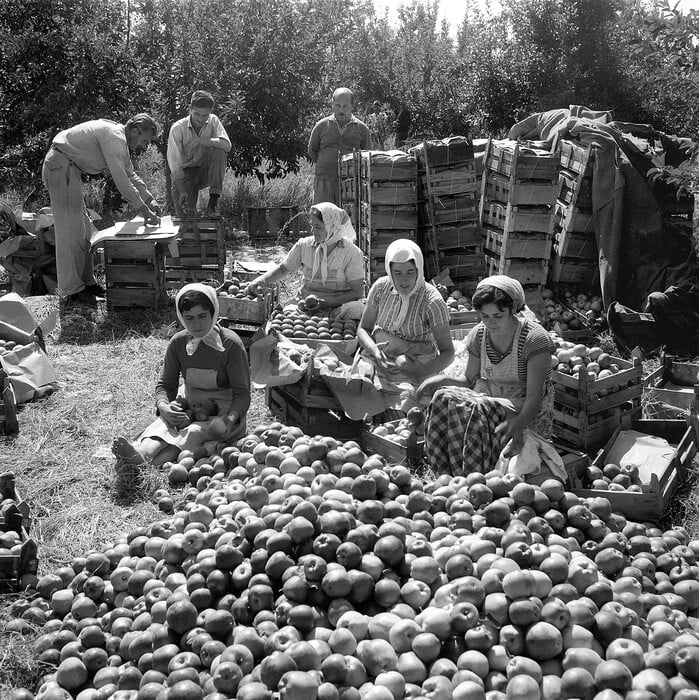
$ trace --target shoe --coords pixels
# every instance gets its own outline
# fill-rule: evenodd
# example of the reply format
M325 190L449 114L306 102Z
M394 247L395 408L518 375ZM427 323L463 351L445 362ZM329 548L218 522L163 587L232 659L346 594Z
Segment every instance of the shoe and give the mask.
M95 295L90 293L87 289L84 289L79 292L74 294L68 295L65 299L66 304L69 305L85 304L86 305L95 305L96 301Z
M106 297L106 291L103 287L98 284L91 284L85 286L84 291L85 291L97 297Z

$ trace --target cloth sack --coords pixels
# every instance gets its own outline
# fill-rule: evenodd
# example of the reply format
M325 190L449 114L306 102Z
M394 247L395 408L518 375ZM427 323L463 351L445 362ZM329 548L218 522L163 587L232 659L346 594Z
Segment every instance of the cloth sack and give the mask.
M281 386L298 382L304 374L308 363L313 355L313 351L307 346L293 343L277 332L273 331L256 341L249 347L251 380L256 388L263 388L267 386Z
M511 444L511 440L503 449L497 463L496 468L504 474L511 473L522 477L526 480L541 474L543 470L549 471L553 477L565 483L568 477L564 464L560 456L552 444L531 430L525 429L523 433L524 442L521 451L508 459L505 455Z

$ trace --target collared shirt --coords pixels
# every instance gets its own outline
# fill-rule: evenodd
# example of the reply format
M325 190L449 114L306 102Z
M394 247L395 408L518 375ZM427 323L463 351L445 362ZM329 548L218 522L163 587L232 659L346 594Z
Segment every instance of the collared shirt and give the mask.
M315 164L315 176L322 178L338 178L338 161L340 156L352 152L356 149L365 150L371 149L371 135L367 125L352 115L345 127L341 128L333 114L316 123L311 133L308 148L308 155Z
M408 314L400 329L394 332L400 337L411 342L421 342L433 340L432 331L436 327L449 322L449 315L447 306L436 287L429 283L425 283L423 288L410 297ZM401 300L399 295L394 289L389 276L380 277L372 286L367 296L367 306L373 306L377 312L375 327L390 331L393 322L398 316L401 306Z
M327 282L323 284L318 270L315 277L312 277L314 255L317 247L314 236L300 238L292 247L283 263L288 271L301 270L304 276L304 290L306 294L311 292L328 290L337 291L349 291L349 282L364 279L363 256L362 251L353 243L345 239L340 240L331 251L328 257L328 273Z
M130 204L139 209L145 206L145 200L150 201L150 195L145 184L134 172L128 147L124 125L105 119L98 119L85 122L60 132L53 140L52 145L61 153L75 164L83 173L98 174L109 171L119 191Z
M167 159L173 180L184 179L184 168L201 166L206 160L206 149L198 142L198 138L221 138L230 144L230 140L226 131L219 118L214 114L210 114L209 118L198 134L192 125L190 116L180 119L171 126L168 138Z

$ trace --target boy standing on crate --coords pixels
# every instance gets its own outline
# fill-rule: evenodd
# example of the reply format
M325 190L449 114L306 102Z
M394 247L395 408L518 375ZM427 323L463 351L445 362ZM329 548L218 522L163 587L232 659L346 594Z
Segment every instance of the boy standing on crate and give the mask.
M314 192L313 203L330 202L340 206L338 167L340 157L357 149L367 150L372 148L370 131L367 125L352 114L354 103L353 92L347 88L342 87L335 90L332 97L332 114L318 121L311 132L308 148L308 156L315 165Z
M172 124L168 138L167 159L172 177L172 196L177 216L181 218L187 215L191 216L195 213L199 190L209 187L209 197L206 215L209 218L219 218L217 207L222 190L226 166L226 154L231 150L231 142L221 121L212 111L215 105L214 99L210 92L197 90L192 95L189 107L189 115Z

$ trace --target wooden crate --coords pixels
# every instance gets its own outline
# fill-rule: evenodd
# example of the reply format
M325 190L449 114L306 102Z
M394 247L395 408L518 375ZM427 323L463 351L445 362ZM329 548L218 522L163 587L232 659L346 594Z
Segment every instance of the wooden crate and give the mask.
M592 179L588 176L581 176L573 172L562 169L559 173L557 199L566 205L577 206L582 209L588 211L592 209Z
M341 155L339 161L339 175L341 179L352 179L359 173L359 161L355 152Z
M537 147L523 145L513 140L501 140L497 141L491 139L486 147L484 158L484 173L490 171L521 180L543 180L552 181L556 179L559 167L559 156Z
M606 464L608 455L615 442L620 430L630 428L646 434L664 438L675 447L671 463L660 473L652 473L648 482L642 485L642 493L626 491L615 491L584 488L580 479L574 482L573 492L577 495L586 498L605 498L609 500L615 512L619 512L636 522L659 522L667 512L673 497L686 474L697 452L697 433L696 418L692 416L689 422L680 420L631 420L627 418L614 431L604 447L593 460L593 465L601 468Z
M417 161L413 155L394 151L385 152L381 151L360 151L359 155L360 163L360 178L371 182L378 181L385 181L395 182L403 180L417 183L417 172L418 168Z
M362 181L361 186L361 192L362 200L372 205L392 205L417 204L417 186L416 182L410 181L390 181L386 182L380 181Z
M133 307L156 308L163 302L166 296L165 271L165 244L156 241L120 240L103 242L106 297L108 308L120 308Z
M584 449L598 446L610 436L624 416L640 417L643 388L642 381L642 364L638 359L631 362L618 358L613 358L613 362L621 368L619 372L607 378L590 380L585 373L576 377L553 370L550 376L554 387L554 434L563 442Z
M516 279L523 285L527 285L536 286L545 285L548 277L548 261L535 259L501 258L494 257L486 252L484 257L485 263L486 275L506 274Z
M568 140L560 140L558 147L558 153L561 166L571 171L576 174L586 177L592 176L592 170L594 159L593 147L584 145Z
M266 404L272 414L278 417L285 424L301 428L308 436L321 435L330 436L344 440L358 439L364 424L360 421L353 421L347 418L344 413L322 408L314 408L302 404L291 395L285 386L279 387L267 387L266 392Z
M0 500L5 501L6 499L15 502L11 504L9 502L0 509L0 531L6 531L13 530L18 532L23 528L28 532L30 529L31 521L29 504L23 499L16 487L15 476L13 472L6 472L0 475Z
M473 328L474 328L479 324L475 323L465 323L460 325L452 326L450 324L450 335L453 340L457 340L464 341Z
M554 229L554 240L553 244L554 254L558 257L571 257L596 261L598 260L598 252L596 239L594 233L584 232L568 231L567 233L559 228Z
M506 258L532 258L542 260L548 260L551 255L551 236L546 233L524 233L504 231L486 227L484 231L485 239L485 249L495 257Z
M279 302L279 283L266 285L263 293L260 297L239 299L240 298L221 296L220 294L230 282L224 282L217 290L219 306L219 318L224 318L234 322L261 325L266 322ZM236 277L243 283L248 284L260 275L256 272L234 269L232 276Z
M517 205L532 206L553 206L556 199L557 188L555 181L537 180L527 180L515 179L492 172L487 172L484 181L484 195L486 199Z
M378 205L371 205L362 201L360 216L360 226L371 230L380 229L407 229L412 230L417 229L417 205L400 205L396 206Z
M479 218L478 204L480 200L471 193L430 197L427 203L422 204L420 208L421 215L428 226L441 226L446 224L477 223Z
M434 271L431 270L432 263L428 261L429 278L435 277L437 273L444 270L448 270L452 281L465 277L484 276L485 270L485 263L482 246L473 246L463 249L457 249L439 252L437 260L438 269Z
M456 325L471 324L475 325L480 322L480 315L478 311L474 310L469 310L465 311L449 311L449 321L450 325Z
M300 232L300 212L298 206L280 206L276 207L247 207L247 231L251 241L262 240L266 241L275 240L281 235L290 235L298 239Z
M553 210L549 207L523 207L492 201L481 201L481 207L480 218L482 226L490 225L501 230L516 232L535 232L548 233L552 231L552 218Z
M173 219L173 223L180 227L177 239L168 246L168 253L165 259L165 277L167 289L178 289L184 284L191 282L201 282L213 279L219 281L223 278L226 254L223 224L222 220L186 218L182 219Z
M565 285L589 289L593 287L596 277L599 273L599 265L596 258L592 260L586 259L567 257L561 257L554 255L551 260L549 280L551 285Z
M664 354L661 366L644 378L644 395L650 402L666 404L680 409L688 413L694 408L699 408L699 364L677 361L674 356Z
M14 390L7 374L4 369L0 366L0 434L13 435L19 433L19 426L17 418L17 404Z
M418 195L422 200L428 196L436 196L472 193L477 197L481 187L480 180L474 161L470 161L454 166L448 166L444 168L432 168L429 176L424 170L420 172L418 184Z
M476 220L471 222L463 222L455 224L447 224L434 227L434 243L439 250L448 250L456 248L462 248L475 245L481 245L483 242L483 236L481 227Z
M592 212L585 210L573 205L565 205L562 201L557 201L554 211L554 216L558 224L564 231L584 232L592 232L594 235L594 228Z
M474 159L473 141L467 136L452 136L439 140L425 140L420 144L410 149L410 153L417 159L418 165L422 168L426 168L428 164L433 168L457 165L464 163L472 163Z
M37 543L28 534L23 527L19 532L21 543L19 551L8 553L0 553L0 593L8 593L19 592L21 578L26 574L36 574L38 570Z
M368 454L377 454L385 458L388 463L408 465L408 448L391 440L384 436L376 435L366 426L362 428L360 436L360 444L363 450ZM424 448L424 436L417 440L417 446L420 453ZM397 425L400 421L396 420L387 422L393 425Z

